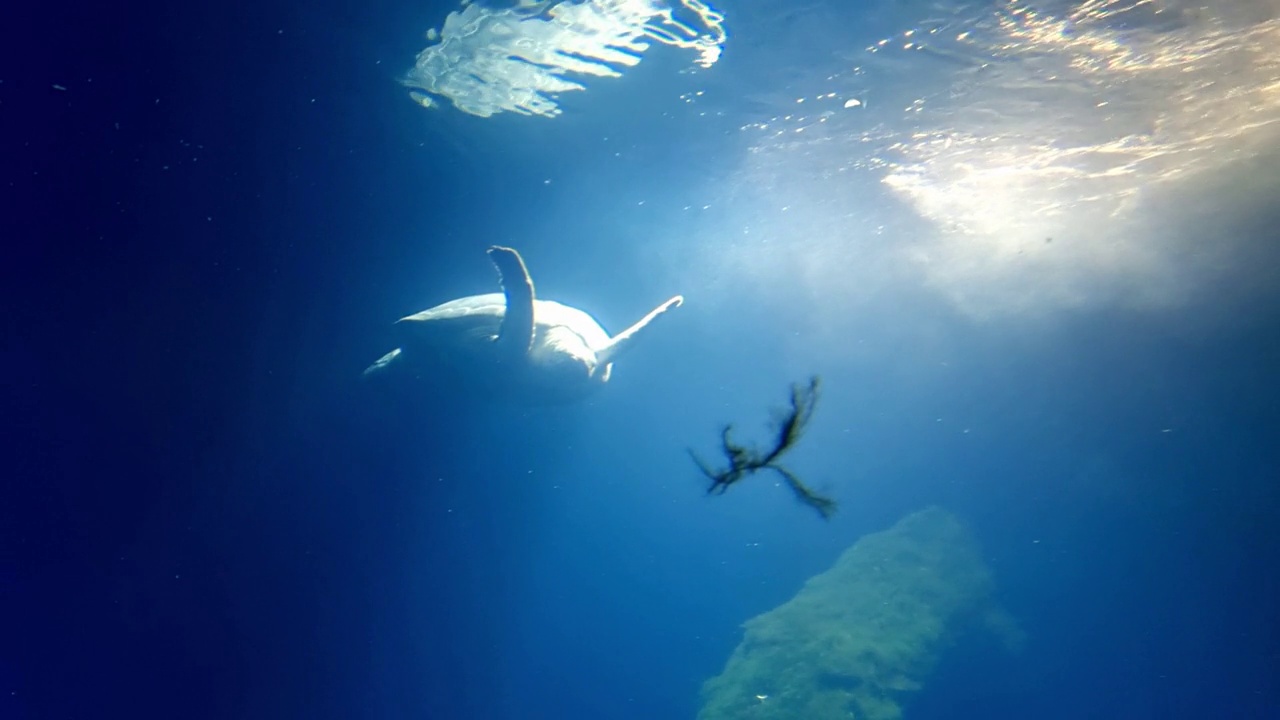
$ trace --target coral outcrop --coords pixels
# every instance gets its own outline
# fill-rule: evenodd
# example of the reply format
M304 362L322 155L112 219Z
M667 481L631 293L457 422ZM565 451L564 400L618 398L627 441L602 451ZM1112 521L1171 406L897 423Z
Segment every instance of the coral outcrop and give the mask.
M890 529L863 537L841 555L831 569L810 579L793 599L745 623L745 635L720 675L705 682L700 720L895 720L901 717L903 702L923 686L941 654L965 631L986 624L1008 640L1018 633L1011 620L992 602L993 581L973 537L959 520L943 509L931 508L906 517Z

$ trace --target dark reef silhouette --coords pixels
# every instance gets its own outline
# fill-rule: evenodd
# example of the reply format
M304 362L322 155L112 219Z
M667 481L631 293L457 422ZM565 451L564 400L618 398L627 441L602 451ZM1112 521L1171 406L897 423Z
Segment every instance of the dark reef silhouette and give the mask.
M830 518L837 508L835 501L814 492L789 470L777 464L777 460L799 440L812 416L819 394L820 379L814 375L807 384L794 383L791 387L790 408L779 415L774 445L766 452L734 442L731 437L732 425L726 425L721 432L722 449L730 467L723 470L714 470L690 449L689 454L702 472L711 482L707 494L722 494L732 485L758 471L767 469L778 473L801 502L811 507L825 519Z

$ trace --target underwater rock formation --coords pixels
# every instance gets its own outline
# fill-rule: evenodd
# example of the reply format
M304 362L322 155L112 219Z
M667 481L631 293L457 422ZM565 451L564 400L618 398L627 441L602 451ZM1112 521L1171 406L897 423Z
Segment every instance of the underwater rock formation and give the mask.
M723 494L731 485L761 470L772 470L781 476L798 500L811 507L825 519L829 519L838 507L834 500L815 493L792 472L778 464L777 460L800 439L812 416L819 393L820 379L814 375L806 385L792 384L789 410L778 414L776 433L773 445L767 452L736 443L731 437L732 425L723 427L721 435L722 449L729 464L724 470L714 470L690 449L689 454L701 471L711 482L707 494Z
M889 529L863 537L840 556L831 569L808 580L798 594L786 603L746 622L744 639L730 657L722 674L705 682L700 720L895 720L902 717L902 702L922 687L943 651L963 632L985 623L1010 645L1017 641L1017 627L992 601L993 582L973 537L953 515L935 507L908 516Z

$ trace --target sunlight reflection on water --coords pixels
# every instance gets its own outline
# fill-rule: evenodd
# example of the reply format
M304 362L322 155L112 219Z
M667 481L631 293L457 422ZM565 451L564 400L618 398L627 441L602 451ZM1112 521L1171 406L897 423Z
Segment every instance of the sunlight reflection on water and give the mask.
M1280 131L1280 20L1274 7L1237 3L1222 11L1147 2L1091 0L1059 11L1038 10L1023 2L1003 2L996 10L956 7L948 17L933 5L929 19L871 43L831 70L817 91L795 99L785 113L741 127L749 149L735 180L773 202L773 212L752 209L750 231L807 258L793 269L820 293L857 285L864 294L904 273L945 296L963 311L978 317L1033 313L1112 302L1141 307L1168 307L1186 301L1214 249L1205 237L1175 237L1185 226L1203 228L1203 209L1172 200L1209 181L1225 194L1264 193L1280 183L1275 171L1242 183L1220 177L1271 150ZM885 241L887 210L868 200L866 180L878 183L928 225L915 236ZM777 268L777 257L740 242L737 261L747 271ZM853 264L880 269L859 283L830 268ZM852 263L832 262L853 253Z

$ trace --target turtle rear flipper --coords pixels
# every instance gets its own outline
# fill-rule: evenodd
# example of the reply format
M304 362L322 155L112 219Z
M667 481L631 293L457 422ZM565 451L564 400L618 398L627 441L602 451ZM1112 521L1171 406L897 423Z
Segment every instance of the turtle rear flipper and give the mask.
M505 298L506 306L497 341L500 347L516 356L526 356L532 345L534 337L534 286L523 260L515 249L493 245L487 252L498 271Z
M614 361L620 353L625 351L630 345L635 336L655 319L672 308L680 306L684 301L683 296L678 295L671 298L651 311L640 320L624 331L611 338L609 344L597 350L598 362L603 365Z

